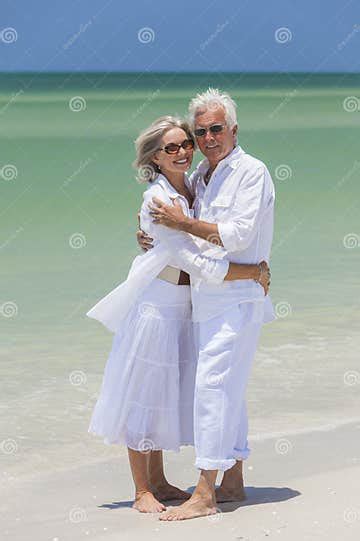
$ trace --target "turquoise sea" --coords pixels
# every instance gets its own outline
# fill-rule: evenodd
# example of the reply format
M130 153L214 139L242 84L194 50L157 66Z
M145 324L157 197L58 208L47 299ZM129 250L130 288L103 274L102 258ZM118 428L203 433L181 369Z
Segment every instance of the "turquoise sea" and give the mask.
M276 217L273 249L271 295L279 317L277 321L264 328L248 391L251 436L260 438L274 432L286 433L346 422L360 417L359 307L360 279L360 114L359 75L269 74L265 75L223 74L114 74L65 73L59 74L0 74L0 275L1 279L0 320L1 435L5 476L20 476L36 471L60 468L120 453L87 433L88 422L99 388L112 336L101 325L85 316L86 311L125 277L133 257L139 253L134 236L143 187L135 182L133 142L140 130L161 114L185 114L190 97L211 85L229 91L238 104L239 144L266 163L273 176L276 190ZM197 153L194 165L202 158Z

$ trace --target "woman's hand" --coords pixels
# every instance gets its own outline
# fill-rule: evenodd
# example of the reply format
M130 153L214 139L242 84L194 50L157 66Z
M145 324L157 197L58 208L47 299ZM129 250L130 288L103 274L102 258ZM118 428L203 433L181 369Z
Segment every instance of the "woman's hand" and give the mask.
M271 279L271 274L270 269L266 261L261 261L258 266L259 268L259 275L256 281L262 286L264 290L265 296L267 295L269 290Z
M139 230L136 233L137 242L143 251L146 252L153 247L152 241L154 240L143 231L141 230L140 225L140 213L137 214Z

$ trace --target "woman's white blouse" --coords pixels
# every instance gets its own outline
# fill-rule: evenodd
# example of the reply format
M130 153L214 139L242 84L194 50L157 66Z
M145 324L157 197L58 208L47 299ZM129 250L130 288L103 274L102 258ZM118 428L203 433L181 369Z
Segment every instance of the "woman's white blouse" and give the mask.
M171 185L163 175L159 175L155 181L151 183L143 195L143 201L140 212L140 224L142 229L154 239L154 248L136 257L131 266L127 279L108 294L86 313L88 317L98 320L112 332L116 332L130 309L141 294L167 265L179 268L190 274L192 279L198 279L215 284L221 283L228 272L229 261L222 259L216 259L202 254L200 249L191 235L153 223L148 205L152 202L152 198L156 197L167 204L171 204L174 198L178 199L186 215L191 216L192 212L185 197L179 194Z
M187 199L176 191L163 175L159 175L155 182L143 193L143 203L140 212L140 223L141 229L149 235L153 240L153 246L161 245L172 255L168 264L179 269L183 270L191 275L192 281L200 279L210 283L217 284L222 283L224 278L228 271L229 265L228 261L207 256L202 254L200 248L197 243L197 238L191 235L159 224L153 223L153 219L149 212L149 204L154 205L152 198L156 197L168 205L172 205L174 199L178 200L185 215L192 217L194 212L189 207Z

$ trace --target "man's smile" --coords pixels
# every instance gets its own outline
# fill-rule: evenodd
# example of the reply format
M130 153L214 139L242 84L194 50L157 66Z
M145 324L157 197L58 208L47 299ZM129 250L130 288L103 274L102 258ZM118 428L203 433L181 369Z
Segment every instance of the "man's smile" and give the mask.
M204 148L209 149L213 149L219 147L219 146L218 144L214 144L212 145L206 145L206 147Z

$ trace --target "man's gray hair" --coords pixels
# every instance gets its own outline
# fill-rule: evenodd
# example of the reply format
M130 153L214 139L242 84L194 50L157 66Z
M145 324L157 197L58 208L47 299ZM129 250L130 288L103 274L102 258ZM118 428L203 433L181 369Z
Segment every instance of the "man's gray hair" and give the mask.
M213 88L207 88L209 89L205 92L197 94L196 97L191 100L189 106L189 122L193 130L194 129L196 116L202 112L207 110L214 111L220 107L224 109L225 113L226 124L231 128L235 125L237 125L236 104L229 94Z

